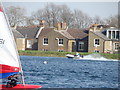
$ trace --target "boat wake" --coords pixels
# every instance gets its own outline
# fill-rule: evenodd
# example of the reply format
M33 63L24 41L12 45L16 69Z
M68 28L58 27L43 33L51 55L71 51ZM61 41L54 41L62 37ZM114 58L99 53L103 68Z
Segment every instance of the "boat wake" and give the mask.
M98 53L94 53L89 55L84 56L84 58L80 58L78 59L89 60L95 60L108 61L117 61L119 60L108 59L102 56Z
M99 54L98 53L94 53L89 55L84 56L84 58L88 59L99 60L107 60L109 59L105 58Z

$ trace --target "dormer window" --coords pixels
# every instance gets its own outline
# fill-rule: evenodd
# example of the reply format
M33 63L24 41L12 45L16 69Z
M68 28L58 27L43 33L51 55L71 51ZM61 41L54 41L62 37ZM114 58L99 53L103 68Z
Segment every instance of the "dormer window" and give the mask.
M116 33L116 39L119 39L119 34L120 32L118 30Z
M119 39L119 35L120 31L116 29L117 30L107 30L107 37L110 39L117 39L118 40Z

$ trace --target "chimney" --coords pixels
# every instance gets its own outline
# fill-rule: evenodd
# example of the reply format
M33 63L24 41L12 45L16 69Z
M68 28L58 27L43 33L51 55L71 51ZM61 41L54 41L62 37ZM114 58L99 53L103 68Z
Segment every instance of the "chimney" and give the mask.
M90 27L90 31L96 31L100 30L99 24L91 24Z
M16 30L17 28L17 24L13 25L15 26L11 26L11 28Z
M57 29L60 30L66 30L67 26L66 23L60 22L62 23L58 23L57 25Z
M40 27L45 27L45 21L44 20L40 20Z

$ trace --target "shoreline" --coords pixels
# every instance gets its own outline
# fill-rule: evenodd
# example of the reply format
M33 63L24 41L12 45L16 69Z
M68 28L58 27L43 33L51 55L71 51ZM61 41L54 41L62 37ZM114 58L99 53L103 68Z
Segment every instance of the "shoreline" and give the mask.
M22 50L18 51L20 56L39 56L52 57L66 57L66 54L71 54L75 55L77 53L73 52L63 52L49 51L40 51L30 50L20 51ZM107 59L118 60L120 59L120 54L113 54L103 53L99 53L101 56ZM79 52L80 54L85 56L88 55L89 55L94 53L83 52Z

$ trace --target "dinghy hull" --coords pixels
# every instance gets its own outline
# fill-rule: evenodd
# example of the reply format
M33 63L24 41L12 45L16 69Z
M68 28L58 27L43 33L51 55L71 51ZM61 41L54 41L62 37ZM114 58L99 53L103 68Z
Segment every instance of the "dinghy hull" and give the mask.
M41 88L43 86L35 85L24 84L26 85L21 84L18 84L14 87L6 87L6 85L0 85L0 90L29 90Z

